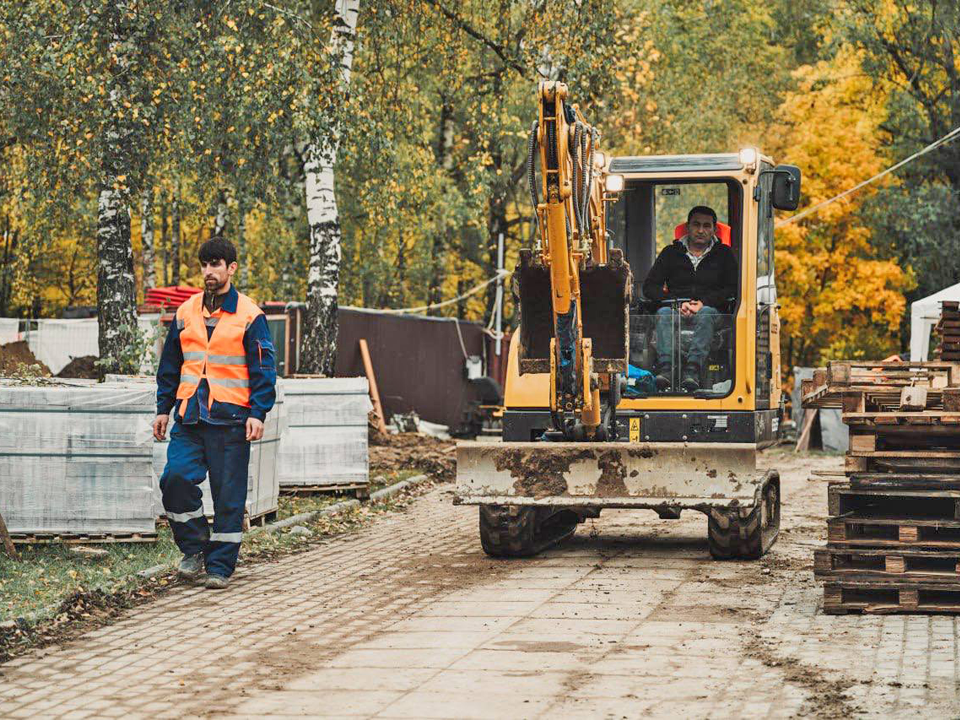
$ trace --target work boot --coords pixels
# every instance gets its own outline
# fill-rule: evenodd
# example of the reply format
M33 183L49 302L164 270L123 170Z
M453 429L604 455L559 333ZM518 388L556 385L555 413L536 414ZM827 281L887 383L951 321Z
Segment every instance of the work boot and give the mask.
M200 553L192 555L185 555L181 561L178 568L178 573L181 579L194 583L201 579L204 569L203 555Z
M686 392L691 393L700 389L700 383L699 379L700 371L698 366L693 364L688 364L685 368L681 382L681 388Z
M211 573L206 575L205 587L208 589L226 589L229 584L229 578L221 575Z
M670 389L672 381L672 370L671 366L666 364L660 366L656 372L655 382L658 392L664 392Z

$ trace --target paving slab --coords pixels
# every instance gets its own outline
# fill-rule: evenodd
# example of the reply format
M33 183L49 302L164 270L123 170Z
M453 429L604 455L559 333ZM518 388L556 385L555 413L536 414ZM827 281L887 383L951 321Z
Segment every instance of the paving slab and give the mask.
M708 559L705 516L687 511L680 520L661 521L652 512L610 511L584 524L566 545L522 561L488 559L479 549L475 508L452 506L449 488L441 488L357 532L328 540L298 555L241 568L227 593L182 587L74 640L0 665L0 714L4 717L337 717L450 718L739 717L846 716L947 717L959 715L958 620L952 617L824 616L820 589L812 576L812 550L823 541L827 485L809 471L840 468L841 458L773 453L763 456L765 466L780 467L784 496L783 534L771 553L759 562L714 563Z

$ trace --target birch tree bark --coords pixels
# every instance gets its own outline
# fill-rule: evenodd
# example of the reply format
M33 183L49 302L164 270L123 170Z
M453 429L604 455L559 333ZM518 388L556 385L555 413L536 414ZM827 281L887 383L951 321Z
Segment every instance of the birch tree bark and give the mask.
M217 203L211 235L211 239L216 238L222 239L225 235L228 217L228 210L226 190L222 188L218 192L217 199Z
M110 34L109 51L113 60L110 67L107 103L108 117L99 185L97 240L98 272L97 298L98 304L98 335L101 373L136 373L139 368L124 360L125 350L131 346L137 326L133 256L130 235L130 216L126 183L131 170L132 133L129 121L125 119L123 103L129 100L129 59L127 55L131 51L125 19L126 3L115 1L105 4L102 18L105 31Z
M338 326L338 293L341 252L341 229L334 189L334 168L338 151L339 129L335 125L327 138L312 138L306 151L305 174L305 194L310 235L307 305L299 372L333 375L335 368ZM336 17L331 42L334 54L341 57L341 89L344 93L349 86L360 0L336 0Z
M153 195L153 187L148 187L142 192L141 203L141 240L142 244L143 282L144 289L156 287L157 280L156 273L156 250L154 242Z

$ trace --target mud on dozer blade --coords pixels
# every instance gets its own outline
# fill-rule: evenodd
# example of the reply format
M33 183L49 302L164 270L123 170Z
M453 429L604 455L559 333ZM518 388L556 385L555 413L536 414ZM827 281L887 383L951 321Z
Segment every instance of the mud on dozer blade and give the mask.
M457 483L454 503L479 505L481 540L485 551L494 556L529 556L569 536L586 517L597 517L602 508L638 508L655 510L662 518L677 518L684 508L706 513L710 554L716 559L758 559L775 541L780 524L779 475L774 471L763 471L756 468L756 446L751 443L684 443L506 442L502 443L460 442L457 448Z

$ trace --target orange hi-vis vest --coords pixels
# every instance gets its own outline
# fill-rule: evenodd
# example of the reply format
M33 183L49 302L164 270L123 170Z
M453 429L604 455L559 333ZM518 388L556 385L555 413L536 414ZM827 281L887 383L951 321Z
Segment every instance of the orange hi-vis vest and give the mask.
M197 391L201 379L206 378L209 386L209 407L215 401L250 407L249 375L243 338L247 328L263 312L250 297L238 293L236 313L225 312L222 307L211 314L203 304L204 292L194 295L178 307L175 320L180 330L180 340L183 357L176 399L180 401L180 416L185 416L188 401ZM207 326L215 327L208 341Z

